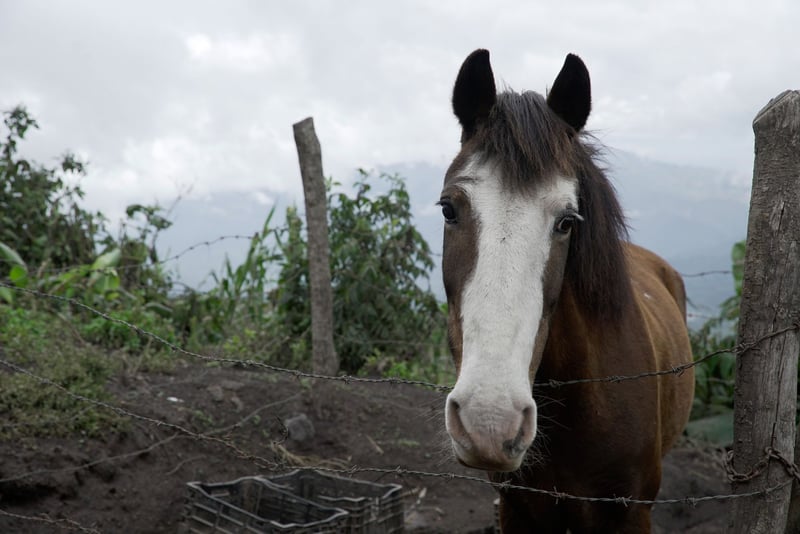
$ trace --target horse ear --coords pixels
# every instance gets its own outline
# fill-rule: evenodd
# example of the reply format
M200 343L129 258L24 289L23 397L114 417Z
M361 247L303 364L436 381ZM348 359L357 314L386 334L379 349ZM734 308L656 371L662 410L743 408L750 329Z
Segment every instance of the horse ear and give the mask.
M459 71L454 87L452 99L453 110L462 127L462 142L472 136L478 123L487 118L496 100L496 91L494 78L489 59L489 52L484 49L477 49L466 58Z
M588 70L583 62L577 55L568 54L561 70L555 80L546 100L550 108L567 123L574 128L576 132L581 130L585 125L591 110L591 90Z

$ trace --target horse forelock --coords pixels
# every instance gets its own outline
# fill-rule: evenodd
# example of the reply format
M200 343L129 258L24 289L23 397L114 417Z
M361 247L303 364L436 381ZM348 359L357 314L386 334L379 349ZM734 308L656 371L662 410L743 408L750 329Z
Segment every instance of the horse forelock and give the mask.
M544 98L538 93L531 91L520 93L507 91L497 95L497 101L488 118L463 147L468 151L473 150L483 158L497 163L500 167L502 179L506 188L523 190L532 188L542 179L556 174L567 175L576 165L574 146L571 137L575 132L550 110Z
M503 187L521 194L534 188L543 181L558 175L576 177L578 181L580 213L584 220L577 226L571 240L564 281L571 286L582 309L601 322L613 322L633 302L623 244L629 237L624 215L613 186L598 163L601 149L592 136L584 132L577 133L551 110L543 96L533 91L520 93L506 91L497 95L497 101L488 118L463 144L461 152L451 166L451 170L462 169L466 162L476 159L484 163L489 162L499 166L498 179L503 180Z

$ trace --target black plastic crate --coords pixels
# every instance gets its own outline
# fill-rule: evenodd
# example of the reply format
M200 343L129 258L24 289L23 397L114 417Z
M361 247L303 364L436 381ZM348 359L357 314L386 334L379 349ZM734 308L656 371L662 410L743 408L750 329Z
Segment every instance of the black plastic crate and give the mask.
M306 533L338 533L347 531L348 512L339 508L321 505L281 489L260 477L245 477L229 482L208 484L197 482L188 483L188 494L183 517L183 532L200 533L275 533L279 532Z
M298 470L286 474L267 478L270 482L283 489L305 499L327 506L344 509L348 511L346 532L377 534L402 532L404 528L404 509L402 497L402 486L395 484L379 484L366 481L341 477L310 470Z

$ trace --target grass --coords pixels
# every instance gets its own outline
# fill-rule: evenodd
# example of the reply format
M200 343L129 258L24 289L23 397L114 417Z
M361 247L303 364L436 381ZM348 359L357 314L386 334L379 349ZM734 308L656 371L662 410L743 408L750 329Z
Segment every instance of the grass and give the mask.
M103 350L82 341L70 323L57 314L0 306L0 358L59 385L71 393L99 401L109 401L111 397L106 388L106 384L120 367L120 362L109 357ZM92 437L112 428L119 428L125 425L124 419L110 411L80 400L55 387L26 374L14 371L6 366L0 367L0 438L11 439L26 436L63 436L77 433Z

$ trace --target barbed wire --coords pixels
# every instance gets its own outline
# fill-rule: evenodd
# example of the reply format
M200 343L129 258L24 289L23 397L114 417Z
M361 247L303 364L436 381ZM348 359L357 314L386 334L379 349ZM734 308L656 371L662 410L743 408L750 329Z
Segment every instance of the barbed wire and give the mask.
M450 391L453 387L416 380L412 380L394 377L386 378L359 377L348 375L332 376L279 367L251 359L247 360L205 355L185 349L152 332L143 329L129 322L109 315L73 298L44 293L34 289L16 287L1 281L0 286L37 297L55 300L81 308L110 322L124 326L143 336L150 338L175 352L197 359L205 361L261 369L273 372L291 375L297 378L321 379L346 383L356 382L363 383L375 383L402 384L419 386L441 391Z
M552 379L535 385L544 385L555 388L570 385L593 383L618 383L631 380L675 374L679 376L687 370L696 366L720 354L731 353L738 356L751 349L768 339L793 331L800 331L800 323L793 324L768 333L761 336L751 343L743 343L733 347L721 349L707 354L691 362L663 370L646 372L633 375L617 375L598 378L593 378L566 380L556 380Z
M729 450L724 457L724 466L729 480L734 483L747 482L756 478L762 474L772 460L776 460L784 469L789 476L796 481L800 483L800 470L796 464L787 458L779 451L770 446L764 449L764 454L761 459L754 463L750 470L745 473L737 472L733 466L734 450Z
M145 330L134 324L107 314L73 298L46 293L33 289L17 287L0 281L1 287L43 298L51 299L81 308L110 322L124 326L145 337L150 338L173 351L199 360L260 369L276 373L288 374L297 378L318 379L347 383L400 384L419 386L442 392L452 391L452 386L431 383L426 381L392 377L379 378L344 375L333 376L317 373L285 368L250 359L240 359L206 355L191 351L177 345L152 332ZM558 388L570 385L597 383L619 383L627 381L673 374L678 375L720 354L729 353L739 355L766 340L788 332L800 330L800 323L795 323L763 335L754 341L727 348L719 349L687 363L666 369L645 372L632 375L616 375L566 380L551 379L533 384L534 388L539 387Z
M2 516L23 521L43 523L63 529L71 531L77 531L89 534L100 534L100 531L93 528L89 528L82 525L71 519L63 518L54 519L43 513L37 516L32 516L17 514L0 509L0 516Z
M0 479L0 484L13 482L36 476L75 472L91 468L100 465L139 456L153 451L181 437L189 437L199 440L205 440L207 436L213 436L225 433L240 427L264 410L298 398L301 394L295 394L285 399L264 405L251 412L233 424L218 428L202 433L195 433L187 429L183 428L182 432L178 432L145 447L130 452L86 462L79 465L53 469L42 469L30 471ZM16 367L17 372L21 372L45 385L55 387L76 400L106 409L127 417L144 421L151 424L160 420L144 417L119 407L76 394L45 378L21 368ZM0 361L1 365L14 369L14 365L6 361Z
M398 467L393 469L374 467L353 466L346 468L339 468L323 466L296 466L289 462L272 460L243 450L230 440L213 436L217 431L198 433L179 425L135 413L129 410L73 392L51 380L1 358L0 364L30 377L46 385L57 388L63 393L79 401L89 403L104 409L160 427L165 426L193 439L212 442L221 445L230 450L241 459L251 461L258 467L272 471L284 471L290 469L323 471L343 475L351 476L361 473L369 473L402 477L408 476L468 481L491 486L500 491L521 491L550 497L559 500L568 500L595 503L612 503L624 505L665 505L686 504L694 506L703 502L715 500L728 500L765 495L781 489L792 483L792 479L764 489L743 493L700 496L691 496L669 499L641 499L630 496L593 497L570 494L554 488L552 490L525 486L508 482L497 482L478 477L448 472L431 472ZM0 484L28 478L39 474L57 472L62 470L47 470L30 472L0 479ZM95 465L108 459L62 469L66 470L77 470ZM176 435L151 445L148 449L163 445L163 441L171 441ZM138 453L135 451L119 457L125 457ZM798 468L791 463L796 473ZM772 455L777 459L779 455Z
M733 274L733 271L729 269L721 269L717 270L712 270L704 271L693 273L679 273L681 277L685 278L689 278L702 277L714 275L729 275Z
M210 247L224 241L235 240L242 240L267 239L270 235L277 236L291 229L291 225L285 224L280 226L269 228L265 232L255 231L251 234L234 234L222 235L212 239L200 241L183 249L179 252L149 264L151 266L162 265L176 260L202 247ZM65 266L48 268L41 268L36 270L36 274L58 274L70 271L88 265L86 264L74 264ZM374 232L354 230L347 233L351 237L375 237ZM136 269L147 265L137 264L123 265L115 268L119 270ZM15 265L16 262L8 258L0 257L0 263ZM437 257L441 257L441 252L427 250L428 254Z
M704 314L692 312L687 312L687 318L692 319L706 319L704 320L718 319L718 316L715 316Z
M176 260L201 247L209 247L220 242L234 239L253 240L262 236L259 231L251 235L233 234L220 236L214 239L198 242L167 258L150 263L136 263L120 265L113 267L114 272L121 273L160 266ZM302 269L288 276L281 273L281 264L274 263L269 266L274 273L271 277L262 279L264 287L269 291L275 289L279 283L287 283L308 275ZM88 268L90 264L76 264L76 265L48 268L38 268L33 274L38 277L46 275L58 275L82 268ZM336 279L355 280L362 286L370 286L379 291L384 291L385 287L374 285L363 279L359 274L344 270L333 274ZM183 287L195 294L200 295L214 293L217 288L203 289L187 284L179 280L171 281L174 286ZM289 225L269 229L261 238L266 239L270 234L278 235L290 229ZM412 303L418 303L419 299L412 295L399 295L403 299ZM0 264L14 265L15 262L7 258L0 258ZM419 285L419 281L430 281L426 273L413 281ZM373 235L368 232L355 231L351 235ZM210 270L206 276L210 277L216 275L218 271ZM113 268L100 268L94 271L108 271ZM440 256L442 254L428 251L431 256ZM11 281L6 277L2 277L0 281ZM242 295L245 299L249 291L244 291ZM276 240L275 246L279 246ZM206 282L202 281L199 286ZM224 264L223 269L228 265Z
M152 266L161 265L176 260L193 251L204 246L209 247L223 241L232 240L251 240L258 236L258 231L250 235L235 234L220 236L214 239L199 242L184 249L180 252L172 255L164 259L151 263ZM38 275L49 274L59 274L63 273L86 266L88 264L76 264L57 267L36 269L35 273ZM137 263L135 264L119 266L115 268L122 271L129 269L133 269L140 268L147 265ZM15 262L7 258L0 258L0 263L11 264L15 264ZM276 229L277 232L285 228Z
M55 382L11 362L0 359L0 364L58 390L74 399L148 424L173 429L176 433L141 450L56 470L38 470L0 479L0 484L62 470L76 471L93 467L101 463L129 457L160 447L181 436L222 446L239 458L250 461L261 468L273 471L284 471L288 469L315 470L350 476L365 473L403 477L410 476L449 480L457 480L488 485L499 491L521 491L549 497L554 499L594 503L611 503L625 506L638 505L696 505L709 501L719 501L762 496L787 487L795 479L800 480L800 469L775 450L769 451L765 459L756 464L756 469L761 469L771 460L780 461L792 479L764 489L742 493L696 496L666 499L642 499L629 496L592 497L572 494L554 489L535 488L506 482L496 482L473 476L447 472L431 472L398 467L393 469L355 466L340 468L324 466L296 466L284 461L278 461L245 451L230 439L215 437L222 429L201 433L195 432L183 426L139 414L112 404L75 393ZM366 379L362 377L332 377L280 368L256 362L206 356L187 351L135 325L119 320L74 299L46 294L33 290L24 290L39 297L53 298L82 308L106 319L124 325L142 335L146 335L178 352L208 360L236 364L244 364L305 377L357 382L421 385L441 390L451 389L446 386L399 379ZM732 349L716 351L691 364L662 371L629 376L619 376L547 384L558 387L569 384L601 381L614 382L671 373L681 373L691 366L723 352L743 353L766 339L800 328L797 323L765 335L755 341ZM53 519L46 516L25 516L0 510L0 514L20 520L44 522L63 529L93 533L99 532L69 519ZM235 428L240 422L225 428Z

